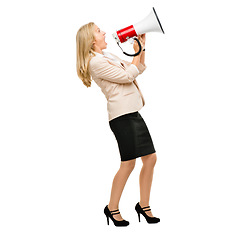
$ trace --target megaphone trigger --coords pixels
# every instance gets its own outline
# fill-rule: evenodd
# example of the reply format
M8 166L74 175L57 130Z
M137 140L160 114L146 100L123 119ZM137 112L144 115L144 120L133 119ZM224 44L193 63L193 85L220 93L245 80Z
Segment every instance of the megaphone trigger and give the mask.
M133 38L129 38L127 41L131 44L134 44L134 39Z

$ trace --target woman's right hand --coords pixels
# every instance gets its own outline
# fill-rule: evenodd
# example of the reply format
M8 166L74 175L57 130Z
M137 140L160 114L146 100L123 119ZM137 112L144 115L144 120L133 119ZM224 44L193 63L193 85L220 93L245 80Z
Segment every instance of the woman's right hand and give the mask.
M134 40L133 48L136 54L139 50L139 46L136 40ZM140 36L141 35L138 35L138 39L142 47L141 53L143 49L143 47L142 40Z
M142 47L140 54L134 57L132 63L133 64L138 68L140 61L140 57L143 50L143 41L140 35L138 35L138 39ZM134 41L133 47L136 54L139 50L139 46L137 42L138 41Z

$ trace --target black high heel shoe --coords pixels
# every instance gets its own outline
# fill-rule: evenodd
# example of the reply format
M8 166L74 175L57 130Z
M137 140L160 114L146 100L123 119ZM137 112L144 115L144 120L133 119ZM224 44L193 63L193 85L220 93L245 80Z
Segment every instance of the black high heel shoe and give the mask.
M107 205L104 210L104 212L107 218L107 223L109 226L109 218L113 221L114 225L118 227L122 226L124 227L129 225L129 222L125 220L123 220L119 221L113 218L113 215L121 214L120 213L118 209L113 211L110 211Z
M152 210L150 208L150 206L144 207L142 208L138 202L135 207L135 209L138 215L139 221L140 223L140 214L141 214L145 217L146 221L150 224L151 223L156 223L160 222L160 219L155 217L149 217L145 212Z

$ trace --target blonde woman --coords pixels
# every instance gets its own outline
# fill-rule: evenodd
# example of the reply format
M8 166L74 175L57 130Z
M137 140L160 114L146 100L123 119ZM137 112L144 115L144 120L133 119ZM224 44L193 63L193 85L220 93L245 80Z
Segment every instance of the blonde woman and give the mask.
M107 46L105 39L105 33L94 23L90 22L79 29L76 36L77 52L77 74L86 87L91 87L92 78L103 92L107 100L107 107L110 127L117 141L121 158L121 162L120 167L113 180L109 204L105 207L104 212L107 218L107 222L109 226L109 218L112 220L115 226L128 226L129 222L123 219L119 211L119 202L125 185L128 178L135 166L136 158L141 157L143 164L140 174L139 182L140 184L140 201L136 204L135 209L138 215L140 222L140 214L143 215L148 223L157 223L161 220L153 216L149 206L150 192L152 183L154 167L157 159L155 149L148 129L142 117L138 111L144 106L144 99L135 78L146 69L145 62L145 34L138 37L142 45L142 53L134 57L132 63L123 60L112 54L103 51ZM135 42L133 46L135 52L138 52L138 46Z

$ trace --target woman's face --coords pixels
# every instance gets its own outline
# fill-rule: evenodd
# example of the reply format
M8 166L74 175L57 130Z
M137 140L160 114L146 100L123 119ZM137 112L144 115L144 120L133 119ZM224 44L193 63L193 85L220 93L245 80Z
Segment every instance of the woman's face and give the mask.
M105 35L106 33L101 30L100 29L96 24L95 27L95 32L94 37L95 35L94 46L94 50L97 52L101 52L102 49L106 49L107 43L105 41Z

